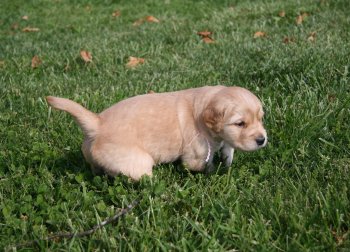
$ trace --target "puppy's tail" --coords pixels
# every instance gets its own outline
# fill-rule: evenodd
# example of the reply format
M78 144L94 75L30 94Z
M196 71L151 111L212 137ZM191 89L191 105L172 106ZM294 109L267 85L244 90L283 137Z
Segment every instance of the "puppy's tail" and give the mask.
M46 99L47 101L53 108L65 111L71 114L77 122L87 137L93 137L96 135L99 128L100 123L100 119L98 115L88 110L79 104L75 102L68 99L50 96L47 96Z

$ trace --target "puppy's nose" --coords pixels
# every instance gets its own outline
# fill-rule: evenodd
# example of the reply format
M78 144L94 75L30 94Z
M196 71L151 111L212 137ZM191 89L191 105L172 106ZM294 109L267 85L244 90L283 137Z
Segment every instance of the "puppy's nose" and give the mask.
M260 146L264 144L265 142L265 137L258 137L257 139L256 137L256 142L258 146Z

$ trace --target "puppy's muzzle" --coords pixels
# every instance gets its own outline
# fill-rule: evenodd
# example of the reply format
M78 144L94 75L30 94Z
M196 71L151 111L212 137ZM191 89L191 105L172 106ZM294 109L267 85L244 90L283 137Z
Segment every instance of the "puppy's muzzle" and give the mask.
M265 144L266 138L262 136L257 138L256 137L256 142L258 146L261 146Z

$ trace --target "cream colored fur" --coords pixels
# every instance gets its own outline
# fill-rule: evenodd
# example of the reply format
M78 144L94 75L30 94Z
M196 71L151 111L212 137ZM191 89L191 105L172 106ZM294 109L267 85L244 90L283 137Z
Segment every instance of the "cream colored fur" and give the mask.
M47 98L48 103L54 108L66 111L72 115L83 130L85 138L82 146L82 150L85 157L95 171L101 170L112 176L123 174L135 180L139 180L144 175L152 176L152 169L155 164L172 162L180 158L183 163L189 170L198 171L204 171L206 167L210 171L214 169L212 161L214 153L221 148L224 165L231 166L234 148L249 151L255 150L266 145L267 141L266 132L262 123L263 112L261 104L257 97L247 90L239 87L211 86L201 87L197 88L174 92L149 94L137 96L121 101L99 114L95 114L73 101L67 99L49 96ZM256 142L260 137L260 143Z

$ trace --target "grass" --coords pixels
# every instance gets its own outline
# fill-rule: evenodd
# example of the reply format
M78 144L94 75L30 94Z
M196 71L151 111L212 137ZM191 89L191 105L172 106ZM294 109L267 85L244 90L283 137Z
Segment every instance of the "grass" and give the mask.
M134 210L116 223L105 227L88 237L76 239L48 242L43 241L26 249L30 250L79 251L104 250L137 251L207 251L350 251L349 233L350 213L349 191L350 141L350 91L349 84L350 34L347 0L265 1L168 1L121 1L49 0L27 1L14 0L0 2L0 248L12 250L15 243L44 238L55 232L73 232L85 230L108 217L137 198L141 201ZM97 112L123 99L150 91L163 92L207 85L239 85L250 89L262 99L266 113L265 122L269 137L269 144L265 149L252 153L236 152L234 163L228 172L210 176L188 173L173 164L156 166L153 178L134 183L123 177L93 176L83 158L80 148L82 134L71 118L65 113L50 110L43 98L47 95L68 97ZM125 67L129 56L144 57L146 63L132 70ZM213 31L214 44L203 44L195 33L204 30ZM145 23L136 27L132 25L134 21L148 15L154 15L161 23ZM90 51L94 62L85 65L78 54L82 49ZM31 58L37 54L43 61L37 69L31 69ZM20 31L27 26L40 28L39 32L27 33ZM303 13L309 14L299 26L295 21L297 16ZM267 37L253 39L255 31L266 31ZM118 8L122 16L113 19L112 14ZM313 31L316 35L314 42L307 39ZM292 43L282 43L285 37L292 39ZM282 10L286 12L285 18L277 14ZM20 19L28 14L29 20Z

